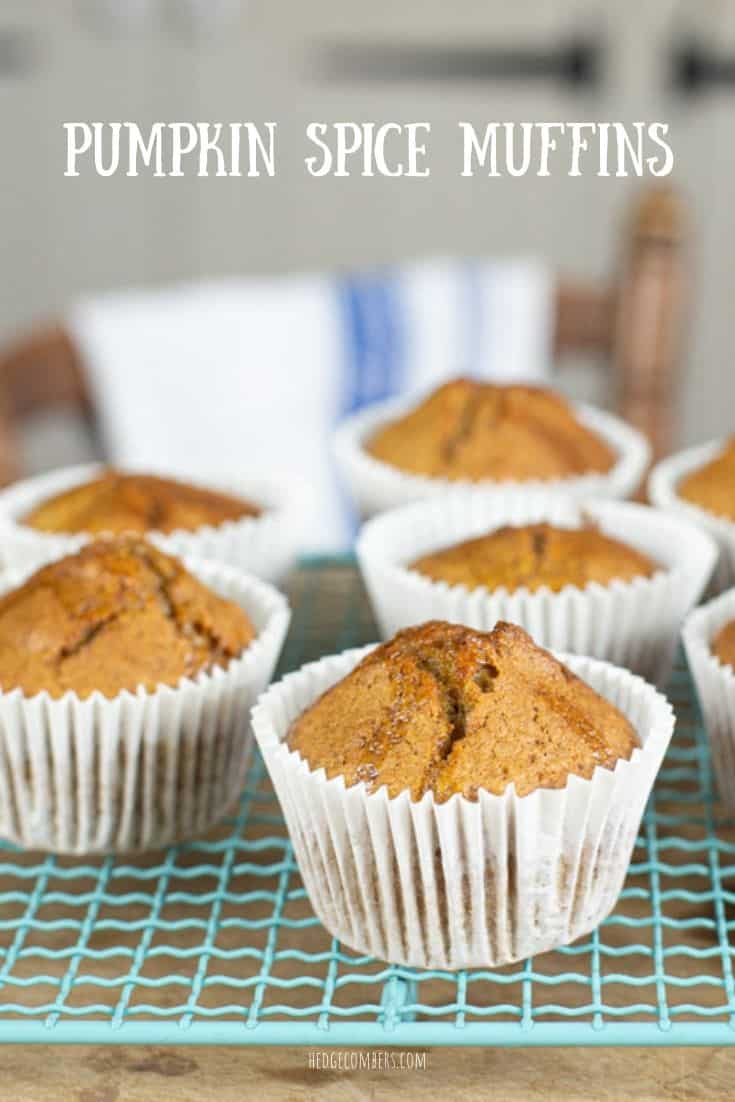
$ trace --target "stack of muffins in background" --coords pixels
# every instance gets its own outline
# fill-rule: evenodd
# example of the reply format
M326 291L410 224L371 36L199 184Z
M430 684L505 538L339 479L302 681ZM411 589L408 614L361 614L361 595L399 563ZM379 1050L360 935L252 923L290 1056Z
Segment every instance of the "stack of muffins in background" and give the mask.
M269 487L221 486L216 479L174 480L160 473L78 468L17 484L0 494L0 550L5 566L0 604L0 835L28 846L70 853L119 852L154 847L206 831L241 791L254 732L284 812L307 893L326 928L352 948L400 964L451 969L499 965L564 944L592 930L612 909L623 885L644 808L673 731L674 714L662 692L682 633L709 729L722 797L735 801L735 588L694 611L706 587L735 581L735 448L714 447L666 460L650 476L652 507L623 500L638 491L651 455L644 438L619 419L537 388L456 379L422 400L372 407L340 426L334 446L341 470L364 520L356 552L384 643L320 659L268 688L290 619L287 602L276 588L294 558L288 497Z

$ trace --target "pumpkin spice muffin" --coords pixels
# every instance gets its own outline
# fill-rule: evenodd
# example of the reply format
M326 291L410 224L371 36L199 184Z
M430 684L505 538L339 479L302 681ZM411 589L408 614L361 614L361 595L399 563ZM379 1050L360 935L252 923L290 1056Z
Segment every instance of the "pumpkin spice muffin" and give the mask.
M557 394L539 387L515 385L504 386L460 378L444 384L411 412L378 430L364 446L374 458L412 474L454 480L543 481L610 471L617 458L607 443L577 419L571 407Z
M718 631L713 640L711 646L712 652L723 665L732 667L735 670L735 620L730 620Z
M412 563L409 568L433 580L474 589L481 586L491 590L502 588L512 592L522 587L534 592L544 586L556 593L568 585L581 588L591 582L606 585L615 580L629 581L637 577L651 577L659 567L650 557L621 541L606 535L591 523L578 528L557 527L546 522L519 526L504 526L489 533L423 556Z
M735 438L731 438L726 444L720 454L707 463L682 478L677 487L677 494L685 500L715 515L735 522Z
M184 564L134 535L89 542L78 553L54 560L34 574L7 572L0 602L0 791L12 796L0 801L0 836L28 849L75 854L121 853L158 848L206 832L234 803L241 791L253 742L248 714L270 679L289 623L286 599L271 586L225 564L191 557Z
M639 504L589 499L579 504L566 495L519 487L488 493L462 488L379 515L363 526L355 548L381 639L390 639L397 631L433 618L487 632L499 621L510 621L529 631L536 643L555 652L582 654L611 661L663 686L668 681L683 619L697 601L711 572L717 554L712 540L693 523Z
M735 587L729 589L693 610L685 622L682 633L682 639L689 669L692 677L711 754L718 795L730 816L735 812Z
M673 728L673 709L651 686L623 669L575 655L562 665L517 627L500 622L487 634L441 620L403 630L387 644L327 657L269 687L252 713L253 729L283 809L303 883L315 912L332 936L359 953L414 967L457 969L503 965L570 942L594 929L612 908L622 887L647 799Z
M598 765L611 769L619 759L629 759L639 739L623 714L543 649L537 647L523 629L501 621L489 634L437 620L404 630L369 654L351 673L326 692L293 723L288 734L288 747L299 752L313 770L324 768L327 777L343 776L347 787L363 781L370 792L385 786L391 797L407 789L415 801L431 790L439 804L457 793L476 801L480 789L500 795L512 782L519 797L540 788L563 788L572 774L589 780Z
M248 517L257 517L262 512L258 506L228 494L153 475L123 472L111 469L94 479L75 486L42 502L20 519L24 525L48 533L120 534L133 532L141 534L151 531L170 533L177 530L192 531L203 526L214 526Z
M116 537L89 543L81 551L39 569L24 584L0 597L0 686L4 692L19 688L28 696L45 690L55 698L70 690L83 699L97 690L107 697L142 686L151 692L160 684L175 685L184 677L192 677L239 656L256 636L245 610L206 587L178 561L137 537Z

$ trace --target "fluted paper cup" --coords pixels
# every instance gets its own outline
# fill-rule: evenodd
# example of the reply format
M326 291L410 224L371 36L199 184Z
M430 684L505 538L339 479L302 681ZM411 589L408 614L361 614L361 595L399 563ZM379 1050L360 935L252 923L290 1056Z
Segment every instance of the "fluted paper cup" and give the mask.
M665 698L634 674L595 660L575 656L567 660L571 669L624 712L638 733L640 746L611 770L598 767L589 781L572 775L563 789L541 789L520 798L511 784L500 797L481 790L475 803L458 794L440 805L430 792L416 802L405 792L391 799L384 788L369 794L362 783L347 788L342 777L327 779L323 769L314 769L285 743L289 726L320 694L350 672L371 647L320 660L283 679L262 696L252 715L255 735L283 809L304 884L316 914L330 933L355 951L406 966L449 969L495 967L566 944L591 931L610 912L620 893L648 795L672 734L675 716Z
M28 697L19 689L0 692L0 836L24 847L68 854L116 853L157 848L204 832L224 815L242 789L252 746L249 710L270 680L285 637L290 615L286 599L268 584L223 565L188 559L185 566L205 584L243 607L258 633L242 654L224 666L147 692L143 687L108 698L97 692L83 700L71 691L56 699L44 692ZM24 574L7 572L0 576L2 591L19 584Z
M670 675L683 619L700 598L718 556L715 543L702 529L682 519L639 504L604 501L581 503L547 494L498 490L493 495L458 491L382 514L364 524L357 542L358 559L382 636L387 639L402 628L431 619L460 623L479 630L490 630L499 619L522 625L539 645L610 660L662 685ZM419 556L508 525L523 525L544 522L565 527L578 527L587 521L596 524L603 533L629 544L661 565L655 575L605 584L567 585L560 591L476 587L437 582L409 568Z
M658 463L651 471L648 482L648 496L654 506L680 516L697 525L715 539L719 549L719 559L713 575L711 589L714 594L735 585L735 522L707 511L679 496L677 489L683 478L708 463L721 452L727 441L722 439L688 449L670 456Z
M335 434L334 449L339 468L360 514L366 518L389 509L457 489L495 490L501 487L505 489L540 490L547 494L561 492L576 499L599 498L623 499L633 494L639 486L650 459L650 447L645 437L621 419L589 405L575 403L573 407L578 418L585 426L598 434L613 450L618 458L610 471L548 480L531 480L523 482L483 480L478 482L427 477L408 473L375 458L365 448L365 444L380 427L410 411L417 404L415 399L392 401L372 406L345 420Z
M735 811L735 672L730 665L723 664L711 649L712 641L723 626L735 618L735 590L729 590L691 613L684 626L682 636L688 663L696 688L710 746L719 795L730 811Z
M140 472L187 481L191 485L231 494L259 505L263 511L259 516L226 521L218 525L204 525L194 530L179 529L169 533L147 532L146 537L167 553L181 557L190 555L231 565L269 581L280 581L291 567L296 557L297 527L293 502L286 488L272 483L242 480L226 482L218 478L206 479L199 474L190 476L178 471L154 469L146 465ZM23 524L21 519L34 508L50 498L100 475L105 468L99 464L86 464L66 468L15 483L0 493L0 560L5 568L24 568L36 566L74 552L91 539L100 537L82 533L46 533ZM126 464L125 470L135 471L135 467Z

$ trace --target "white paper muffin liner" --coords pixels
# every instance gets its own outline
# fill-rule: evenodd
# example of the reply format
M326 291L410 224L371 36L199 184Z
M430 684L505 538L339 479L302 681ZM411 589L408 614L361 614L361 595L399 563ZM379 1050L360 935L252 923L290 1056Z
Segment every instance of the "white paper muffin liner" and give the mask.
M606 441L619 457L610 472L548 480L469 482L409 474L374 458L364 448L365 443L381 426L416 408L416 397L409 401L405 399L376 404L345 420L337 430L334 442L336 460L359 513L366 518L392 508L456 489L494 490L503 489L541 490L546 493L561 492L577 499L598 498L624 499L634 493L639 486L650 460L650 447L645 437L626 422L602 410L576 402L573 407L580 421Z
M648 482L648 496L653 505L683 517L706 531L716 540L719 550L719 559L712 579L711 592L716 593L735 585L735 523L709 512L678 496L677 486L685 476L702 467L721 452L727 441L723 439L688 449L670 456L658 463L651 471Z
M144 466L143 472L186 481L190 484L232 494L260 505L264 511L259 517L248 517L214 526L202 526L194 531L178 530L170 533L148 532L145 536L166 552L180 557L190 555L231 565L269 581L279 582L290 569L296 557L297 527L293 504L287 490L272 483L241 480L225 483L220 479ZM99 464L86 464L66 468L15 483L0 493L0 560L5 568L22 568L38 565L76 551L95 536L84 534L45 533L24 525L21 520L30 510L55 495L98 476L106 468ZM135 470L134 466L126 464L125 470Z
M252 713L255 734L284 812L304 884L316 914L329 932L355 951L407 966L454 969L499 966L567 943L592 930L609 913L620 893L648 795L672 734L675 717L666 699L634 674L582 656L568 659L570 668L621 709L635 727L641 743L628 761L620 760L612 771L598 767L590 781L571 776L563 790L544 789L519 798L512 784L501 797L482 790L476 803L458 795L439 805L429 792L417 803L406 792L390 800L385 788L368 794L363 783L347 788L342 777L327 779L323 769L314 770L284 742L291 722L331 685L347 675L371 647L314 662L268 689Z
M735 590L729 590L691 613L685 623L682 636L688 663L695 684L710 745L715 776L720 797L730 811L735 811L735 672L731 666L723 664L711 651L712 640L724 625L735 618Z
M204 832L224 815L242 789L252 746L249 710L271 679L291 617L285 597L268 584L221 564L188 559L185 564L203 583L244 607L258 634L242 655L226 665L150 692L143 687L108 698L97 692L82 700L71 691L54 700L46 691L28 698L20 690L0 691L0 836L23 847L67 854L115 853L156 848ZM4 591L22 581L28 571L0 574L0 588Z
M718 556L715 542L699 528L683 519L638 504L604 501L582 503L550 494L500 490L490 494L456 491L436 499L409 505L375 517L364 525L357 542L358 558L382 637L387 638L402 628L434 618L464 624L479 630L490 630L498 620L508 620L525 628L539 645L608 660L631 669L660 685L669 678L683 619L700 598ZM545 522L575 528L589 520L605 532L645 553L662 566L653 576L606 584L568 585L556 593L545 587L536 591L476 588L437 582L408 568L421 555L504 526Z

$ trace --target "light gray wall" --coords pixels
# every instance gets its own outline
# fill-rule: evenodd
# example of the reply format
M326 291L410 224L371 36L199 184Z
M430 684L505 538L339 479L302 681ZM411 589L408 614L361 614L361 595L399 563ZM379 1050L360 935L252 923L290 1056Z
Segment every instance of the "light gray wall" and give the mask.
M228 0L219 32L201 35L154 28L123 35L109 24L94 28L95 0L3 0L0 27L27 30L33 53L26 73L0 78L0 120L5 152L0 207L4 277L0 308L0 336L61 309L80 292L198 275L359 265L440 251L471 254L529 252L545 255L563 272L596 279L613 269L624 213L640 183L634 179L567 178L463 179L458 174L457 121L595 119L670 121L677 181L691 200L695 240L696 300L689 343L682 439L694 440L733 429L735 386L729 364L731 299L735 284L732 262L733 196L732 108L735 92L687 99L671 91L668 64L673 43L691 30L723 51L735 51L735 6L726 1L645 0L637 5L562 0L509 5L501 0L454 0L288 3L284 0ZM600 88L573 90L550 85L482 83L329 84L315 79L309 65L314 47L328 38L544 44L582 31L598 37L606 44L606 68ZM279 168L275 179L64 178L64 120L238 119L279 120ZM311 120L430 120L432 176L425 180L307 178L303 166L303 127ZM584 390L603 395L594 379Z

